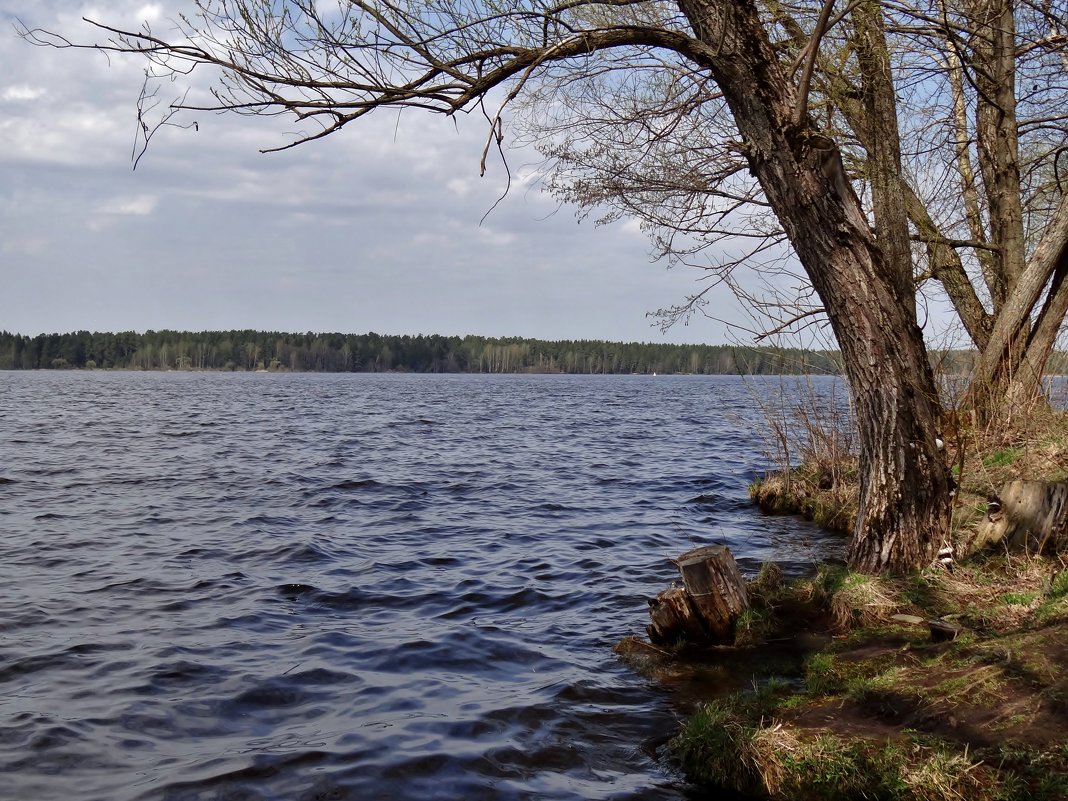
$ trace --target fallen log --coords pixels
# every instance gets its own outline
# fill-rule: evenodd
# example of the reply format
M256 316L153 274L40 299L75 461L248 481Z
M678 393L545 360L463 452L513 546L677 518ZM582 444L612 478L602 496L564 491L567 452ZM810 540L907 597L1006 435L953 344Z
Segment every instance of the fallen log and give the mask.
M723 545L714 545L694 549L673 560L679 569L684 587L674 587L662 592L650 602L651 624L646 628L651 641L660 644L673 644L681 640L692 643L733 643L735 623L739 615L750 606L744 580L728 547Z

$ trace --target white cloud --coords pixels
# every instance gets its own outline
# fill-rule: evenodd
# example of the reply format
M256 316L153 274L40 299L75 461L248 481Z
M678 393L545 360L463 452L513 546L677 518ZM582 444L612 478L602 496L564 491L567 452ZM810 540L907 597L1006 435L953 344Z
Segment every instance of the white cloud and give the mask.
M118 223L125 218L131 218L150 217L154 212L158 204L158 197L150 194L143 194L134 196L116 197L97 205L90 216L88 222L88 227L91 231L98 232Z
M152 23L160 19L163 15L162 7L158 4L149 4L142 7L136 12L135 17L140 21Z
M483 226L478 228L476 232L477 239L482 243L495 247L507 247L515 243L517 238L516 235L510 232L492 229Z
M471 180L466 178L457 177L449 180L445 183L445 188L455 195L463 197L469 194L471 190Z
M5 241L0 251L7 255L18 255L34 257L44 255L48 249L48 242L41 238L28 238L30 239L14 240Z
M0 100L7 102L19 102L32 101L41 97L45 94L45 90L40 88L36 88L23 84L20 84L7 87L0 96Z
M68 106L65 112L50 120L46 115L12 116L0 120L0 162L42 162L72 166L98 166L123 160L127 154L122 151L122 137L129 139L128 129L122 130L116 120L89 108L79 110Z
M645 235L641 229L641 222L633 218L628 218L622 222L619 228L620 231L629 235L636 236L645 239Z
M144 63L133 58L32 47L11 35L0 39L0 251L34 265L18 275L48 274L69 291L44 303L39 279L4 288L13 312L4 322L14 330L236 327L361 330L607 338L650 337L645 311L680 299L692 277L647 264L647 243L633 223L601 229L576 225L568 208L555 215L556 200L539 192L541 158L529 152L510 151L511 193L494 208L507 182L506 166L491 149L485 178L478 174L488 130L478 115L448 119L413 112L375 114L328 138L282 153L261 156L258 150L288 143L301 125L289 118L219 116L204 111L184 115L184 122L198 121L200 129L163 128L134 173L130 163ZM81 42L102 38L81 16L130 28L147 21L164 36L183 5L175 0L0 0L0 22L14 17ZM208 70L195 72L189 102L206 102ZM183 81L161 85L160 101L167 104L184 92ZM568 270L559 280L545 281L543 264ZM703 337L694 327L678 335L687 340ZM332 0L316 0L328 13L337 14ZM219 289L206 304L204 281ZM91 323L83 320L87 307L99 314Z
M102 214L125 216L146 216L153 213L158 203L158 196L144 194L133 197L114 199L100 206L97 211Z

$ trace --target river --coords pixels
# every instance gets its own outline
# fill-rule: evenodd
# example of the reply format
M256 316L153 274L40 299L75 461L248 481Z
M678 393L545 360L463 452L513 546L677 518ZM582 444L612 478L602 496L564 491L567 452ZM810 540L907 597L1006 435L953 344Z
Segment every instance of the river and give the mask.
M765 517L747 501L747 484L768 467L759 402L779 396L780 379L666 376L479 376L64 372L5 372L0 380L0 797L11 799L296 799L685 799L700 795L667 765L662 748L691 692L637 675L611 652L618 639L643 632L649 599L676 577L669 559L697 545L727 542L749 576L768 558L796 573L841 546L801 520Z

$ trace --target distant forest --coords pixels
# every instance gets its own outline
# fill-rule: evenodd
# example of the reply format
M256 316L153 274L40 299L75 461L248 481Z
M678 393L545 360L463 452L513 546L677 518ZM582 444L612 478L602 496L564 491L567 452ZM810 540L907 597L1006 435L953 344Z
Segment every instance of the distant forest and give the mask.
M330 372L504 373L531 372L586 374L660 373L665 374L757 374L836 373L841 369L837 352L753 347L610 342L594 340L545 341L521 338L491 338L476 336L402 335L264 332L251 330L199 332L152 330L146 332L42 334L34 337L0 332L0 369L269 370L273 371Z
M257 370L315 372L520 373L620 374L641 373L682 374L767 374L840 373L840 354L835 351L723 345L686 345L588 340L543 341L534 339L464 336L262 332L253 330L200 332L152 330L146 332L42 334L32 337L0 331L0 369ZM932 360L940 372L963 375L971 372L976 355L969 350L932 352ZM1046 373L1068 374L1068 354L1054 352Z

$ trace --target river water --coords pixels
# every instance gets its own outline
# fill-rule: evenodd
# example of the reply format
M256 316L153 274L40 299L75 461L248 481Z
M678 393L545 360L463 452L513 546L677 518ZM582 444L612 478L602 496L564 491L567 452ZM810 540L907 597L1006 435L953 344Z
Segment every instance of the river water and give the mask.
M0 798L46 799L679 799L700 797L665 763L661 745L676 728L686 692L634 674L610 649L622 637L643 632L649 599L677 575L668 559L698 545L725 541L749 575L767 558L798 571L836 546L800 520L764 517L746 501L746 485L767 467L758 399L777 396L779 379L628 376L463 376L68 372L0 373Z

